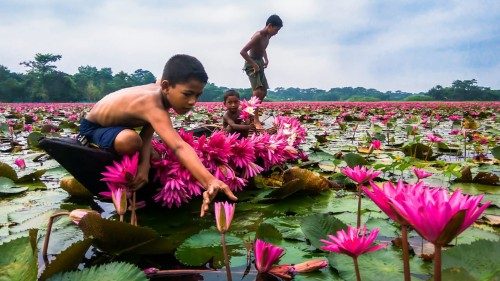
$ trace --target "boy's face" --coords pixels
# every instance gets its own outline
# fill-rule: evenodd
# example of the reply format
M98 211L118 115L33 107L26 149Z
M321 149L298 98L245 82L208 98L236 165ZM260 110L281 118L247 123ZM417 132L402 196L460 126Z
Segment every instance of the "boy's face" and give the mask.
M166 95L168 101L170 105L175 112L179 114L184 114L191 110L194 106L198 99L201 95L203 91L205 84L200 81L196 79L191 79L184 83L178 83L174 86L172 86L165 80L162 81L162 90Z
M237 111L239 109L240 101L238 97L234 96L228 96L224 104L225 106L228 110L229 111L233 113Z
M273 36L277 34L281 28L282 27L280 27L269 25L269 30L268 28L270 36Z

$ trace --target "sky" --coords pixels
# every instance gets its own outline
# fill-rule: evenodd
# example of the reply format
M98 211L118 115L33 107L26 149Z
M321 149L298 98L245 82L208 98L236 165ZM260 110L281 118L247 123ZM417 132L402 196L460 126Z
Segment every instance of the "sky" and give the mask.
M129 1L125 0L98 1L94 0L56 1L44 0L0 0L0 64L15 72L27 71L19 62L33 60L35 53L49 53L62 55L62 59L56 63L59 70L72 74L77 72L79 66L111 67L114 73L121 71L131 73L137 69L149 69L156 77L160 76L165 62L174 54L182 53L195 56L204 64L210 82L220 86L239 88L250 88L248 79L242 70L243 60L239 52L256 31L263 28L269 15L278 14L285 24L278 34L271 38L268 48L269 65L266 74L271 88L282 87L317 88L326 90L336 87L363 87L386 91L425 92L437 85L448 86L455 80L477 79L479 85L500 90L500 0L453 1L409 0L341 0L226 1L204 0L197 1L181 0L164 1L158 0Z

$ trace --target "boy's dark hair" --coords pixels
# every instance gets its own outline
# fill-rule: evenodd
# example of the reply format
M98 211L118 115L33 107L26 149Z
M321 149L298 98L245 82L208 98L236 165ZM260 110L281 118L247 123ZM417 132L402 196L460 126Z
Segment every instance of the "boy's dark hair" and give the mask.
M235 90L234 89L230 89L224 92L224 103L226 102L227 98L231 96L236 96L239 100L240 96L239 93Z
M281 28L283 25L282 19L277 15L275 13L268 18L266 22L266 27L269 23L270 24L272 25L270 26L279 27Z
M183 83L188 82L189 79L194 78L198 80L203 83L207 83L208 77L206 72L203 66L199 60L192 56L187 55L183 54L178 54L173 56L169 59L165 65L162 76L162 80L167 80L172 87L179 83Z

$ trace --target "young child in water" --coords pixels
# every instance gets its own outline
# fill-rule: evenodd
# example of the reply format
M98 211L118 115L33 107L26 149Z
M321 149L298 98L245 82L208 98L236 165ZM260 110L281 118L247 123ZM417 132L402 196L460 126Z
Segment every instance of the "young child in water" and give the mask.
M224 93L224 105L227 110L223 117L223 126L224 130L230 133L234 133L236 132L240 134L240 137L247 137L250 131L255 131L255 125L250 121L252 120L245 121L240 118L241 111L240 108L240 96L238 92L234 90L230 89Z
M132 181L129 187L134 190L143 187L148 181L148 175L150 167L151 143L154 131L156 132L166 145L171 148L180 161L202 185L205 190L203 194L203 201L200 215L203 216L208 209L210 203L219 191L224 192L232 201L237 199L227 185L213 176L201 162L193 148L182 139L174 128L170 119L169 109L173 109L177 114L184 114L191 110L202 93L208 78L203 66L200 61L190 55L176 55L169 59L164 68L162 77L159 83L126 88L109 94L96 103L80 124L80 137L84 137L101 148L109 149L121 155L130 155L138 151L140 155L139 164L136 177ZM139 134L132 128L143 127Z

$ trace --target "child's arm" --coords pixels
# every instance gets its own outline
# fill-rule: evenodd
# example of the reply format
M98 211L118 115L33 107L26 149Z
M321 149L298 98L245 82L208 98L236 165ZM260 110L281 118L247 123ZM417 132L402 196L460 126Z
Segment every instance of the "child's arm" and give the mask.
M257 44L261 37L261 35L260 34L256 34L256 35L252 37L250 41L246 44L240 52L240 54L247 62L251 64L254 70L254 73L257 73L260 69L257 63L249 56L248 51L250 51L255 44Z
M140 135L143 144L140 153L139 163L136 177L132 181L130 185L130 189L136 190L148 183L148 179L150 166L151 142L154 131L151 125L148 124L143 127L140 133Z
M174 153L181 163L201 184L206 191L203 194L203 203L201 209L201 216L203 216L208 209L209 204L219 191L221 190L232 200L237 200L237 199L226 184L216 178L207 170L198 157L193 148L182 139L173 127L169 115L164 109L154 108L147 112L146 118L153 128L168 147L172 149Z
M240 131L244 131L252 129L252 125L248 124L236 124L233 119L232 119L228 116L225 114L223 117L223 118L226 122L233 130Z

